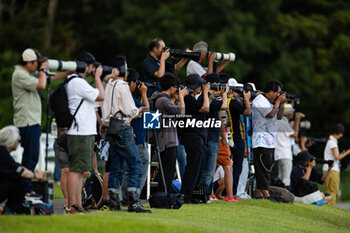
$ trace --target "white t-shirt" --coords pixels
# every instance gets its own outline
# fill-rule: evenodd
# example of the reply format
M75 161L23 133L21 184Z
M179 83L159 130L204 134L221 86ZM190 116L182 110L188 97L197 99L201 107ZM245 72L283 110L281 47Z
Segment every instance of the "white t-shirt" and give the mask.
M331 169L340 172L340 161L335 159L333 155L332 150L334 148L338 148L338 143L336 138L335 138L331 135L328 140L324 151L324 160L334 160L334 167ZM328 170L328 164L324 164L323 166L323 170L326 171Z
M292 138L290 137L294 132L294 131L290 125L287 118L283 117L281 120L277 120L277 125L278 129L276 145L275 152L275 160L284 159L288 159L292 160L293 159L292 150Z
M206 73L207 69L208 68L204 67L200 64L199 63L192 60L188 63L187 68L187 76L191 74L198 74L200 76L204 75Z
M252 125L253 129L252 142L252 147L255 148L261 147L266 148L275 148L276 144L277 132L277 123L276 125L277 118L277 114L272 118L265 117L273 110L273 106L264 95L260 94L253 100L252 111Z
M98 89L92 87L88 82L81 78L76 77L71 80L66 86L66 90L67 92L69 109L71 114L73 115L82 99L84 100L77 113L75 117L77 125L77 127L74 122L70 129L67 131L67 135L97 135L96 124L96 117L94 107L94 102L99 94ZM70 76L66 77L69 78Z
M224 178L225 173L223 168L222 166L218 166L214 174L213 178L213 182L215 182L220 179L223 178Z

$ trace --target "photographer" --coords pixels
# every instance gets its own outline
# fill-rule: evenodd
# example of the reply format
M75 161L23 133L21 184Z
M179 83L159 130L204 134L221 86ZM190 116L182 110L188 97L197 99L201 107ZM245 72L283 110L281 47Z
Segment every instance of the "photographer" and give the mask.
M208 201L209 197L212 191L212 186L213 176L215 172L216 164L218 153L220 137L220 128L211 127L207 131L207 137L206 148L204 151L204 155L202 159L202 169L199 183L198 185L205 188L206 194L205 196ZM227 93L229 89L228 88L219 88L216 90L209 90L209 112L207 115L207 119L214 119L215 121L219 120L219 110L227 110ZM220 84L220 80L218 74L212 73L205 77L207 82L215 85ZM197 100L201 102L203 97L202 95Z
M109 80L105 88L105 99L102 106L102 119L103 127L101 131L103 138L104 136L104 130L109 127L110 121L112 115L123 119L118 122L122 124L118 133L118 136L113 137L108 135L108 128L106 138L110 144L109 152L111 165L108 183L110 205L110 209L120 211L125 210L121 207L120 198L120 184L121 186L124 170L124 163L126 162L129 168L128 179L128 212L151 213L151 211L142 208L139 203L139 194L138 190L140 186L143 170L141 159L133 137L133 132L131 126L131 121L132 119L141 117L143 107L137 108L131 94L129 85L126 81L125 77L115 77ZM127 73L127 65L125 65L126 71Z
M100 101L104 100L104 92L100 77L102 73L102 68L91 53L85 52L77 56L77 61L81 61L86 63L85 71L81 73L75 73L67 77L67 79L72 78L66 86L66 90L68 99L68 105L70 112L73 115L76 111L75 120L67 132L67 136L69 160L68 189L69 208L71 213L78 213L87 212L82 208L81 199L81 191L83 187L84 178L83 173L92 171L92 160L94 148L95 135L97 134L96 125L96 116L94 106L94 101ZM93 73L96 87L95 89L84 79Z
M185 115L185 107L184 98L188 93L187 88L181 89L178 90L180 82L178 78L174 75L170 73L165 73L165 74L160 81L160 84L163 90L162 92L156 92L152 95L151 100L153 101L155 109L158 109L162 114L166 121L170 122L171 121L176 120L176 118L166 118L166 116L173 115ZM170 193L172 188L172 182L175 171L175 168L177 156L178 136L176 127L172 126L168 128L161 128L158 135L159 149L164 173L167 190L168 193ZM165 188L163 181L160 176L158 182L159 182L158 191L160 192L164 192ZM176 96L177 89L179 94L179 106L175 105L170 99Z
M46 180L45 172L34 172L20 165L11 157L10 152L15 151L20 143L20 139L19 130L14 126L7 126L0 130L0 198L0 203L7 200L3 213L23 214L27 213L26 208L22 205L25 199L25 195L27 190L28 183L25 180L35 178L42 180L42 181Z
M341 160L350 154L350 149L346 150L339 154L338 141L345 133L345 127L341 124L336 124L332 129L324 151L324 160L334 160L334 166L331 170L325 182L325 192L330 193L334 198L328 203L334 207L338 198L339 194L340 172L340 160ZM323 172L326 173L329 169L327 164L323 164Z
M184 175L181 189L181 193L185 195L185 203L199 203L192 198L192 192L197 184L200 175L201 165L201 161L203 157L204 153L204 149L206 140L206 132L203 128L199 128L195 127L188 127L183 129L183 135L181 139L181 144L185 145L186 157L187 162ZM205 121L206 117L206 113L209 113L209 99L208 94L210 87L209 83L205 84L205 82L198 74L193 74L186 77L186 84L187 88L193 89L193 93L184 97L186 115L190 115L197 121ZM199 101L194 97L202 92L203 97L201 102Z
M148 150L146 144L146 131L143 127L143 118L141 114L141 118L135 118L131 121L131 125L133 129L135 136L134 140L136 145L142 162L143 172L139 188L137 191L139 197L146 181L147 177L149 162L149 155ZM142 108L143 111L149 111L149 103L147 97L147 86L143 83L138 85L138 79L139 75L137 71L131 68L132 69L128 69L127 82L128 82L131 93L135 92L136 88L138 89L141 95L141 102L133 96L133 99L137 108ZM129 168L126 163L126 170L123 177L122 186L122 191L123 203L128 203L128 192L127 190L128 186Z
M241 117L242 113L245 116L250 116L251 114L250 99L251 95L250 91L243 91L243 99L237 99L239 93L231 92L230 94L230 98L228 101L229 110L228 108L228 119L230 123L230 128L231 136L234 142L234 146L230 148L233 160L233 195L237 195L237 187L239 182L239 178L243 168L243 163L245 151L245 125L243 121L242 123ZM232 79L231 78L230 83L234 84L235 87L242 86L242 84L238 84L236 80Z
M197 74L203 78L209 74L214 73L214 69L213 65L215 60L216 54L217 53L213 53L209 52L207 43L203 41L198 41L193 47L193 51L196 52L201 52L201 55L199 60L198 61L194 61L192 60L188 63L187 68L187 76L193 74ZM215 73L219 73L226 67L229 62L230 61L225 61L220 64ZM202 65L203 63L208 57L208 67L203 67Z
M277 121L278 134L277 137L275 153L275 159L277 164L278 172L278 177L284 184L287 188L290 184L290 176L293 165L292 144L292 139L298 137L300 120L305 115L297 111L294 115L295 109L289 104L284 104L284 115L282 119ZM294 119L294 124L292 128L289 122Z
M38 161L39 155L40 140L42 111L41 106L41 100L37 90L44 90L46 86L47 78L46 74L48 66L47 58L42 56L37 50L29 48L22 53L18 66L16 64L12 77L12 89L14 113L14 125L19 128L20 134L22 139L21 144L24 149L21 165L32 171L34 171ZM34 197L40 197L32 189L32 184L30 180L28 180L28 185L27 196ZM65 77L68 72L61 72L52 77L53 80Z
M143 67L144 79L145 83L148 87L148 91L147 96L150 97L154 91L162 91L160 84L160 79L164 76L165 72L172 72L179 70L183 67L187 60L186 58L182 58L178 63L174 64L166 59L169 59L170 53L168 50L164 51L165 43L161 38L155 38L148 44L149 53L143 61ZM186 51L190 51L187 48Z
M284 104L288 101L285 94L279 94L282 90L283 86L278 80L270 80L265 87L265 93L259 95L253 100L252 111L252 124L253 128L252 143L254 158L255 174L257 185L256 199L267 199L272 201L276 201L270 195L268 190L269 188L270 174L274 164L274 152L276 144L277 133L276 124L277 119L282 119Z
M291 186L293 194L297 197L300 197L301 202L309 201L309 203L315 203L321 198L317 195L318 191L318 187L315 183L323 184L329 173L334 165L334 162L323 175L315 169L316 163L314 157L310 153L306 151L301 151L297 156L297 160L298 164L293 167L291 175ZM317 205L321 205L327 203L332 199L332 195L326 195L321 192L321 196L324 201ZM302 198L310 194L314 194L306 198Z

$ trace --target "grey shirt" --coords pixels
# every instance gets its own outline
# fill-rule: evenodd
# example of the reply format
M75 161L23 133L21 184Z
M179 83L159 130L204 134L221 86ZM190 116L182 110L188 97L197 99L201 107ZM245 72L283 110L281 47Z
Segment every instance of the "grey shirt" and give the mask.
M172 103L170 98L167 94L159 92L157 92L152 95L151 99L156 99L155 104L155 109L159 109L159 110L162 114L162 118L166 125L171 127L164 128L164 124L161 128L159 132L158 139L160 152L164 151L167 148L178 146L178 142L177 131L176 127L172 126L169 121L174 121L177 114L181 114L181 107L178 106L173 103ZM165 117L164 115L168 116L173 115L172 117Z
M35 125L41 123L41 101L39 95L37 91L37 85L39 80L35 76L24 69L20 65L16 65L12 77L12 90L13 96L14 118L14 125L17 127L23 127Z

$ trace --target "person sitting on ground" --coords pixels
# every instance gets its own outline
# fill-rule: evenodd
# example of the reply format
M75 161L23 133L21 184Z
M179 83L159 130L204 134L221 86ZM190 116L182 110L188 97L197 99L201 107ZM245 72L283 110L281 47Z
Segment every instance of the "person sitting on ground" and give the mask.
M26 214L25 208L23 204L28 186L27 179L38 179L44 181L46 180L45 172L41 171L33 172L17 163L15 161L9 153L16 150L20 142L20 136L18 128L11 125L7 126L0 130L0 198L0 203L1 203L7 200L6 205L4 208L3 213Z
M334 163L329 167L328 171L323 174L316 169L315 170L316 163L314 157L307 151L301 151L297 156L298 164L293 167L291 175L291 179L292 193L297 197L301 198L300 201L304 203L311 203L319 205L322 205L329 202L332 198L332 196L327 194L321 193L320 194L322 198L321 202L317 202L320 200L318 192L319 191L317 186L315 183L323 184L329 173L334 165ZM308 198L306 201L306 196L310 195ZM295 200L298 201L298 199Z

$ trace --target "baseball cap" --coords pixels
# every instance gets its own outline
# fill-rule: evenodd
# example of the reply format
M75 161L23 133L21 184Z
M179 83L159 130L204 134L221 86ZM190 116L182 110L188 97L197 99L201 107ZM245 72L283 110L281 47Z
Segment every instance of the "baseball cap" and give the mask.
M43 62L43 61L47 60L47 57L42 56L36 49L28 48L27 49L23 51L22 56L22 60L25 62L35 61L38 60L39 62Z
M284 107L284 111L283 115L287 115L291 113L295 112L295 110L292 106L291 104L285 104Z
M245 85L242 84L237 82L236 79L232 78L231 77L228 81L229 86L239 87L243 87Z
M205 77L205 79L206 81L212 83L219 83L220 81L219 75L215 73L211 73L209 74Z
M207 82L197 74L190 74L192 75L188 75L186 79L186 86L189 88L193 89L197 88L203 84L204 84Z
M79 54L77 58L77 61L81 61L84 62L89 65L89 64L93 64L95 66L100 66L101 64L100 62L96 61L95 57L90 53L88 52L82 52L84 53Z
M299 164L301 164L308 161L312 161L314 158L308 151L301 151L301 152L297 154L297 160Z

